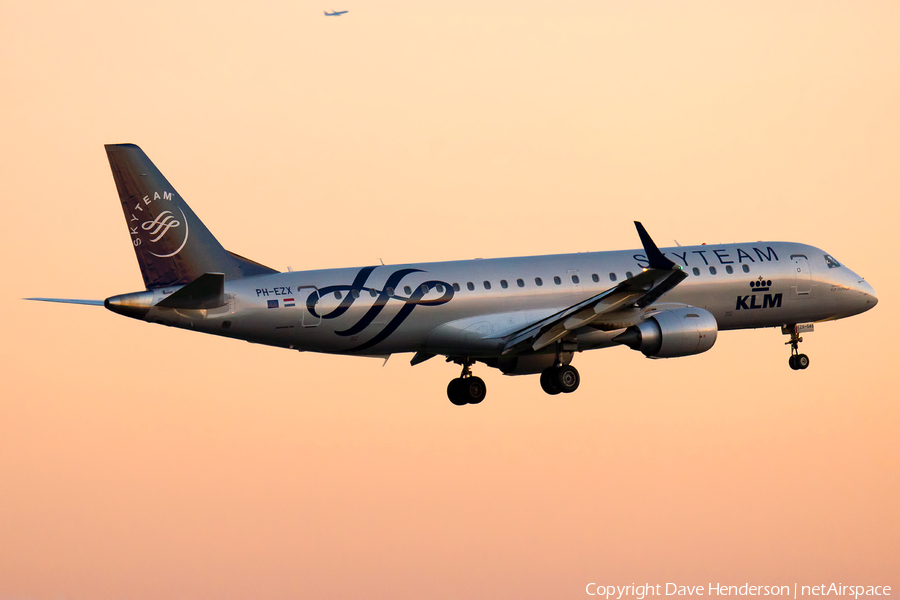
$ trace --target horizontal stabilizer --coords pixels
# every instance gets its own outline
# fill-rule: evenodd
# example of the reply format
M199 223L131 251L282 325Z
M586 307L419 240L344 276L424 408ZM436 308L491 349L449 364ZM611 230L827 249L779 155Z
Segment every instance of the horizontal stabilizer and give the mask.
M105 301L101 300L68 299L55 298L25 298L25 300L51 302L60 303L75 304L97 306L103 306Z
M225 305L224 286L225 275L221 273L205 273L192 282L157 303L155 307L189 309L211 309Z

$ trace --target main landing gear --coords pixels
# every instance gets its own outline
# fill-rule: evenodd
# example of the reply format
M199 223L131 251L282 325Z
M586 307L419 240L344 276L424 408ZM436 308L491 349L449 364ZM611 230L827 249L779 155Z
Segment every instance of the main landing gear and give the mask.
M570 393L575 391L578 387L580 383L580 375L575 367L568 365L556 365L546 369L541 373L540 380L541 387L547 394L554 395L561 393Z
M796 325L788 325L782 327L782 333L791 335L791 340L784 345L791 345L791 355L789 359L789 365L792 370L802 370L808 368L810 362L807 355L799 353L799 343L803 341L799 334L798 329Z
M471 370L472 361L468 358L454 361L462 365L462 372L460 377L450 381L447 388L447 394L452 404L459 406L470 404L477 404L484 400L486 393L486 386L484 382L481 378L472 375Z
M461 406L469 404L478 404L483 401L486 395L486 385L482 379L473 375L470 369L475 362L469 358L462 358L448 357L447 361L456 363L462 366L461 376L450 381L447 387L447 396L454 405ZM580 385L580 376L578 372L572 365L563 364L558 356L554 365L542 371L540 377L540 383L542 388L547 394L554 395L574 392ZM525 373L535 373L535 369ZM563 359L568 360L570 356Z

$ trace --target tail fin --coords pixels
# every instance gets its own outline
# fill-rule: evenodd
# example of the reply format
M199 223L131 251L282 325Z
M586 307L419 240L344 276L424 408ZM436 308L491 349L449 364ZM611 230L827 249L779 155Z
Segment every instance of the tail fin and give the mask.
M205 273L223 273L226 279L235 279L247 276L273 273L277 271L227 251L210 232L141 149L133 144L105 145L105 147L143 277L147 289L190 283Z

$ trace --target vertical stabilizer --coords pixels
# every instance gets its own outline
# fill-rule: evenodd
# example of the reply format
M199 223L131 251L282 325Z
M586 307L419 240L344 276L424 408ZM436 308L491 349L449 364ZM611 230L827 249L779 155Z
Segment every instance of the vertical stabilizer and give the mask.
M205 273L223 273L226 279L235 279L245 276L276 272L251 260L244 259L225 250L140 148L132 144L105 145L108 157L135 251L147 289L190 283Z

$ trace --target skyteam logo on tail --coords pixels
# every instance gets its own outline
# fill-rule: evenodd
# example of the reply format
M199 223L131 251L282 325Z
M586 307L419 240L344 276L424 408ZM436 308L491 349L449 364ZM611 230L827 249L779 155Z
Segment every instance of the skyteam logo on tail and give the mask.
M135 248L145 243L156 244L164 240L167 249L177 245L174 251L161 254L148 249L147 252L159 258L168 258L177 255L186 245L189 235L189 229L186 216L180 208L174 207L179 214L167 209L156 213L156 204L158 200L173 202L173 193L168 191L158 192L153 193L152 197L148 194L135 204L131 213L129 227ZM176 230L170 235L170 230ZM146 232L147 239L142 232Z
M175 219L171 211L166 210L158 215L153 221L147 221L142 224L142 229L148 231L150 235L156 236L149 241L153 242L157 242L167 233L170 228L180 226L180 222Z

